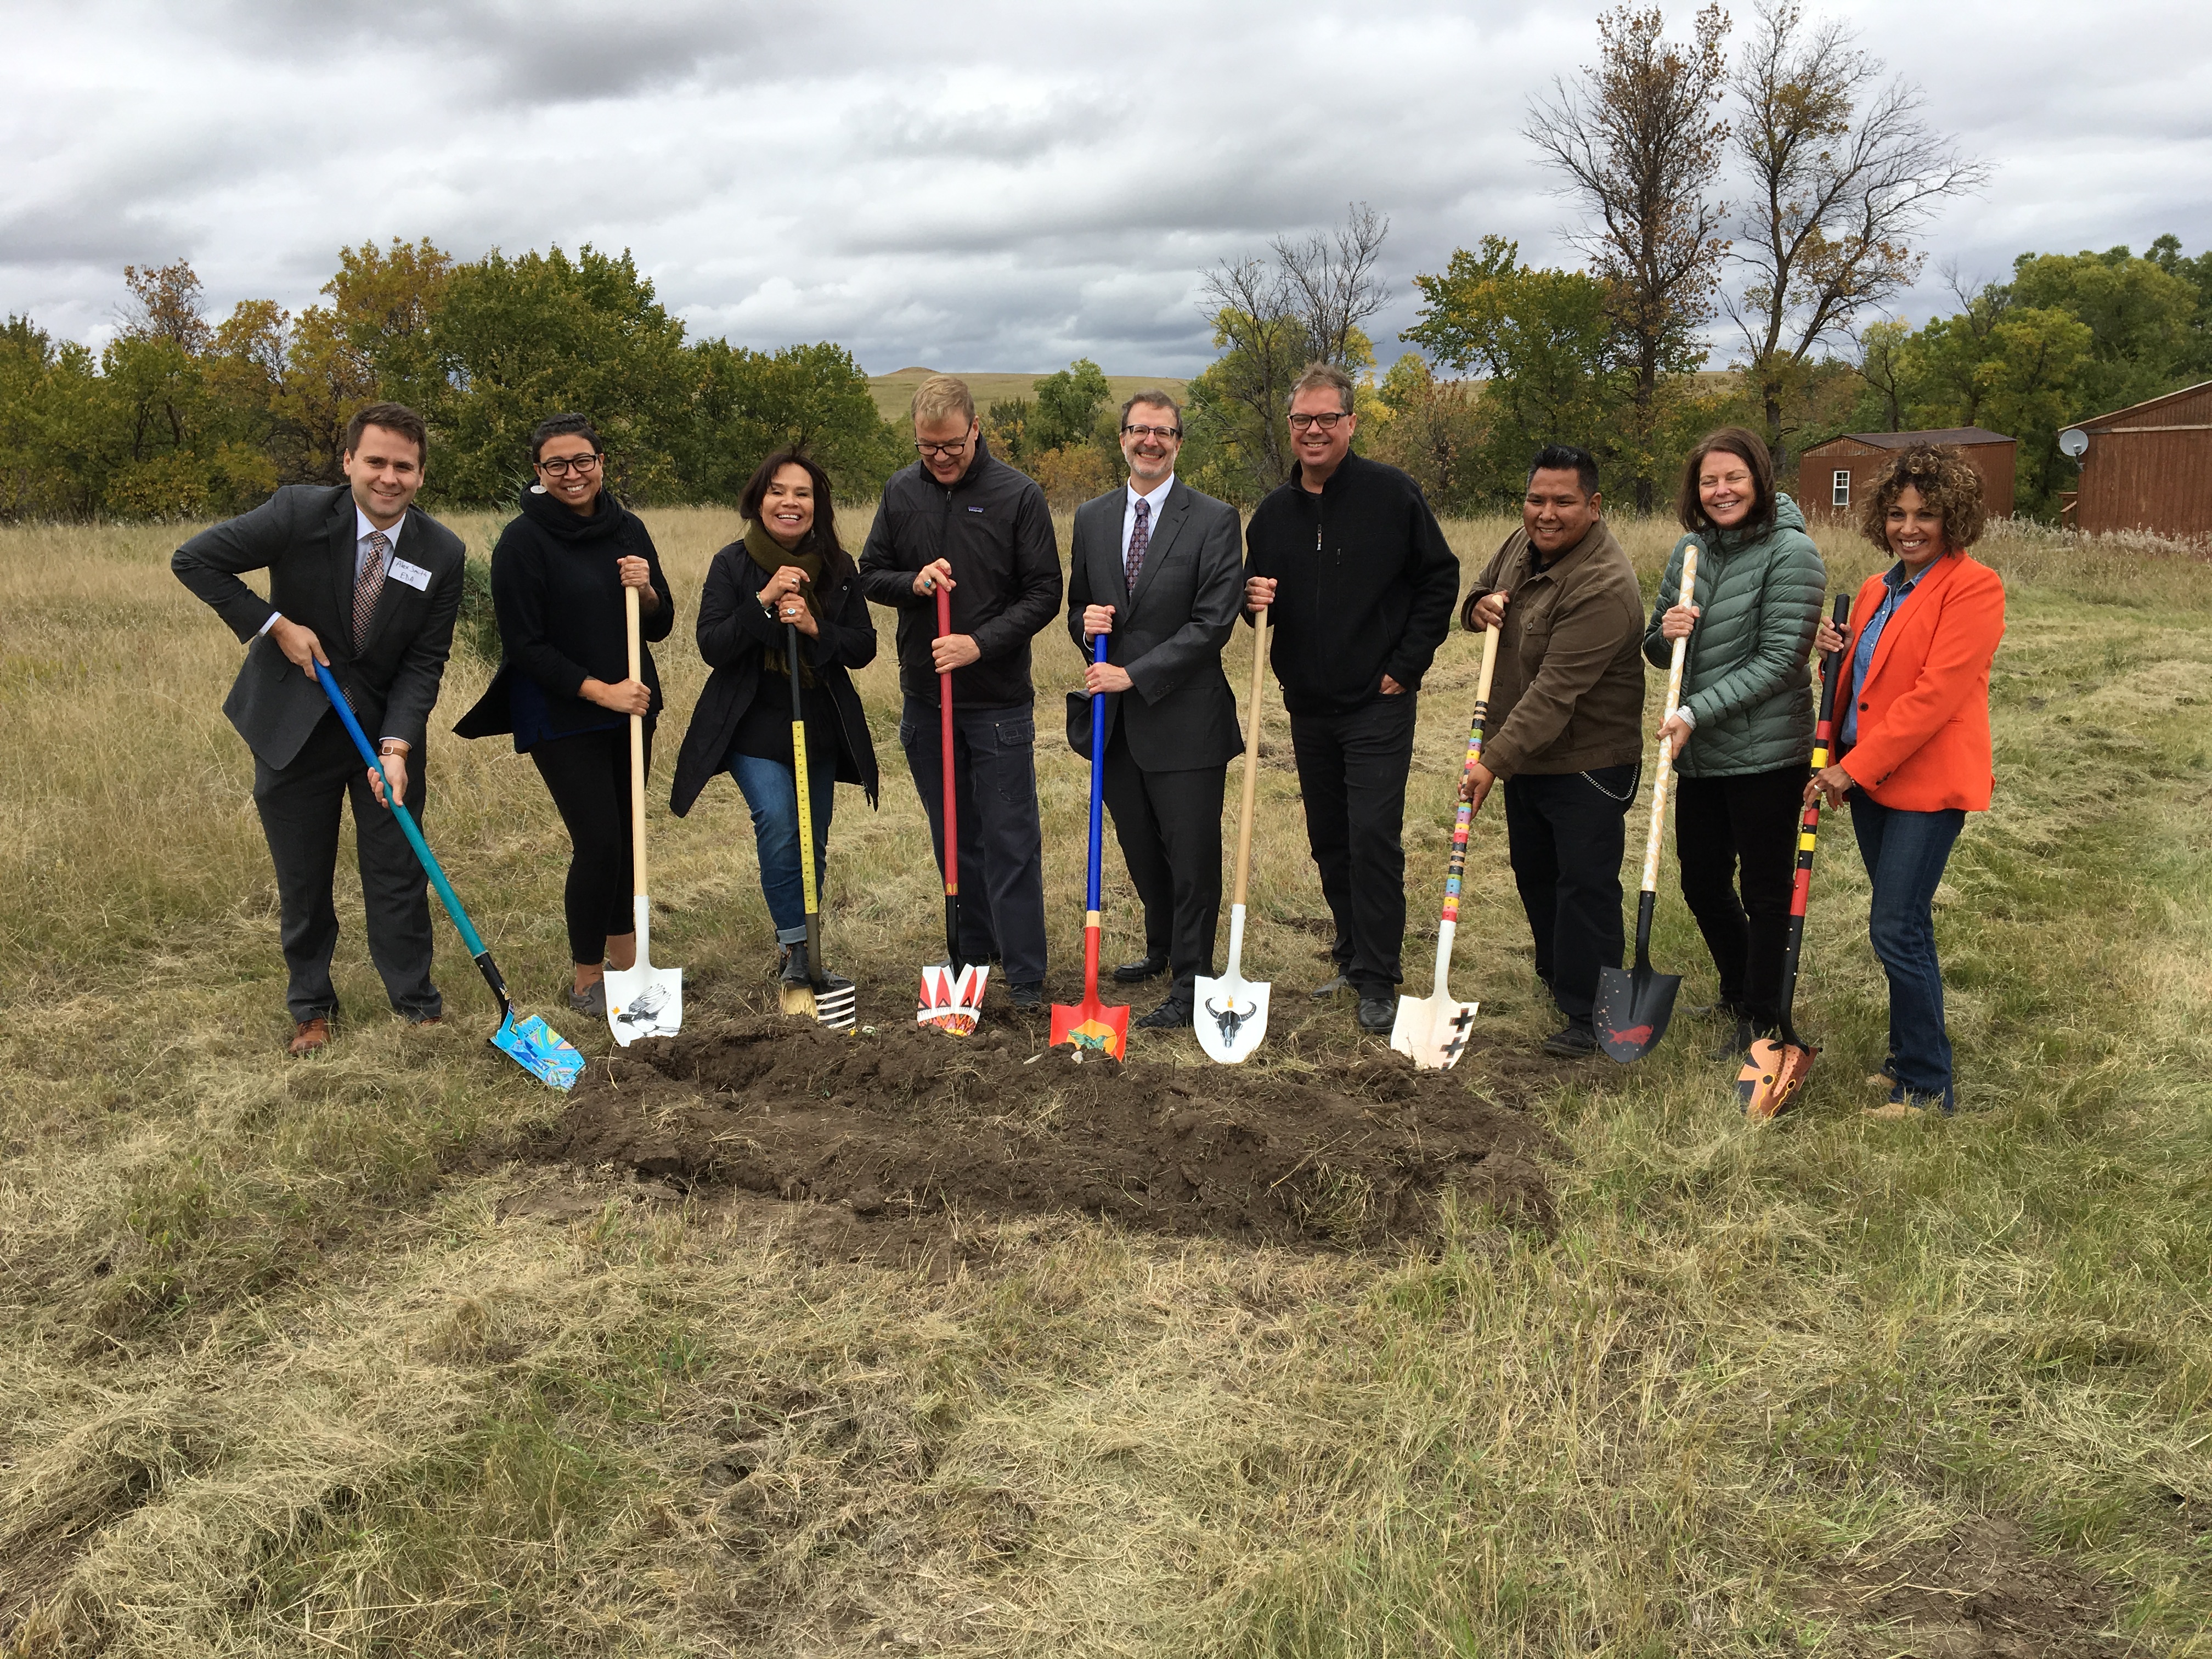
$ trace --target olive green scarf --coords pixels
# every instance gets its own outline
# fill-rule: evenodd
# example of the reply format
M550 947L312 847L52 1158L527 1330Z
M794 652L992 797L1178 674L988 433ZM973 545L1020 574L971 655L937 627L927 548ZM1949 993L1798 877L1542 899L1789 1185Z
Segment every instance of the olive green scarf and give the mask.
M784 548L757 521L747 525L744 539L749 556L765 573L771 574L787 566L800 568L806 579L799 592L818 627L824 617L817 591L826 563L810 534L796 550ZM764 654L764 670L781 680L788 677L789 664L782 647L769 647ZM818 684L812 665L803 654L799 664L802 685L811 689Z

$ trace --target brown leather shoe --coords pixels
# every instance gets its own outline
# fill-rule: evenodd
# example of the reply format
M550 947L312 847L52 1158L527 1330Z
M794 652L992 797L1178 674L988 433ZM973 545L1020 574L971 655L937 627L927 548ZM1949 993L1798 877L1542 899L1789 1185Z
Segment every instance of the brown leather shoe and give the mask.
M434 1014L410 1020L410 1024L416 1027L435 1026L441 1025L443 1022L441 1014Z
M326 1018L319 1017L296 1023L295 1034L289 1045L288 1053L290 1057L299 1058L308 1055L327 1046L331 1040L331 1028Z

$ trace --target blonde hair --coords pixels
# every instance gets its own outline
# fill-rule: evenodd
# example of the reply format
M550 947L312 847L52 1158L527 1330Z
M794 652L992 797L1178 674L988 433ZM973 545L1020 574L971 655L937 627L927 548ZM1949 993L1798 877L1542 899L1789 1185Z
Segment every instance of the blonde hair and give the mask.
M975 409L971 392L965 381L951 375L934 375L924 380L915 391L910 410L915 425L933 424L956 414L972 425L975 420Z

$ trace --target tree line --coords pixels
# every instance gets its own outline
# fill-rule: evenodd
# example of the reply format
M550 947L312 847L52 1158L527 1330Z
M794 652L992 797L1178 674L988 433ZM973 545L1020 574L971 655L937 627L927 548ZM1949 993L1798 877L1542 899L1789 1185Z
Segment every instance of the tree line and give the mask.
M283 483L337 483L345 423L358 407L384 398L423 411L434 435L426 498L448 506L507 505L528 477L527 432L550 411L590 410L606 440L615 487L641 504L734 500L758 459L783 442L804 441L861 497L911 453L907 436L878 416L865 375L846 349L828 342L757 352L716 338L690 342L632 261L588 246L457 262L428 240L344 249L319 303L293 316L272 301L246 300L219 321L209 318L200 280L187 262L124 271L129 301L114 337L98 352L10 315L0 337L0 515L15 518L190 518L241 511Z

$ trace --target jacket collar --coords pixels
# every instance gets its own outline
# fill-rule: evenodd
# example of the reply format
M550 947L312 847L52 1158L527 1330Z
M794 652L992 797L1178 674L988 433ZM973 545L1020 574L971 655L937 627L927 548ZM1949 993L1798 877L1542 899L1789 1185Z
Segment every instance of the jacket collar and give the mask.
M1133 611L1152 584L1153 578L1173 549L1179 532L1188 515L1191 491L1178 475L1162 502L1134 591L1128 595L1128 603ZM1125 483L1124 501L1127 500Z
M1915 595L1929 596L1939 592L1969 556L1962 550L1938 558L1923 572L1911 591ZM1878 676L1893 645L1902 631L1898 625L1899 617L1893 612L1875 645L1864 684L1870 685ZM1887 579L1896 569L1895 565L1871 580L1888 592L1894 592ZM1923 604L1929 603L1923 596Z

